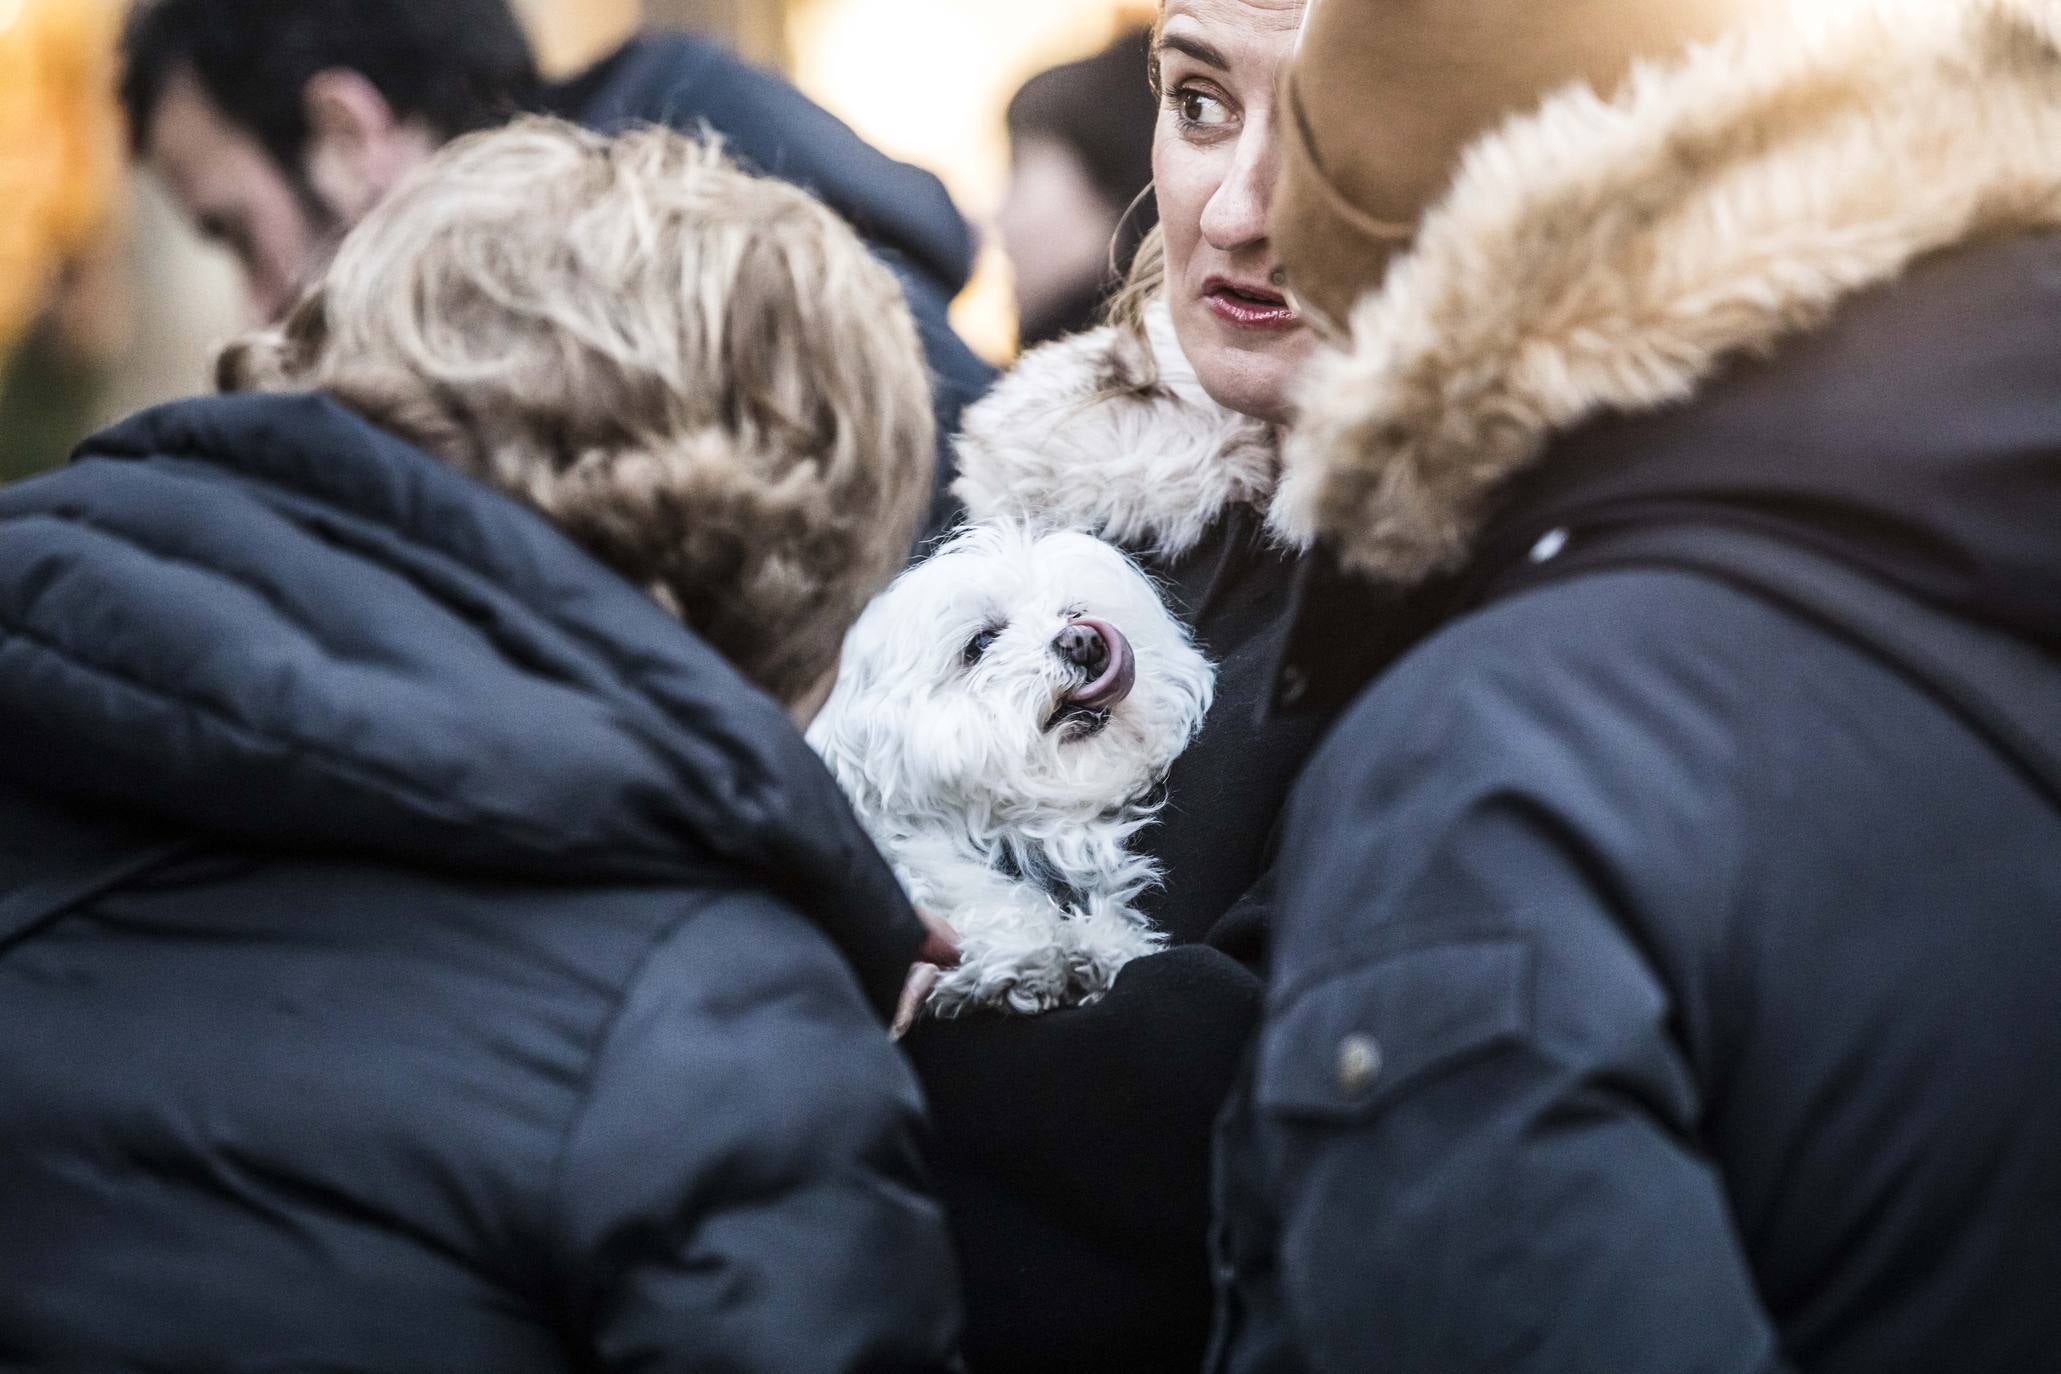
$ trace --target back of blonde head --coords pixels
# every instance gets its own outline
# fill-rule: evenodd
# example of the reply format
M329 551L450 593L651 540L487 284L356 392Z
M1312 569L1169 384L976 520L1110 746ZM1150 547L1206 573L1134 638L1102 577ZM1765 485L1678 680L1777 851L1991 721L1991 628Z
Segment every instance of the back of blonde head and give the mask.
M776 698L794 703L832 671L843 632L904 559L929 496L935 453L928 387L915 329L895 279L832 212L795 187L737 171L715 147L657 128L608 139L555 121L532 120L455 142L362 223L283 327L230 346L218 368L223 389L318 389L481 479L532 502L593 555L645 588Z

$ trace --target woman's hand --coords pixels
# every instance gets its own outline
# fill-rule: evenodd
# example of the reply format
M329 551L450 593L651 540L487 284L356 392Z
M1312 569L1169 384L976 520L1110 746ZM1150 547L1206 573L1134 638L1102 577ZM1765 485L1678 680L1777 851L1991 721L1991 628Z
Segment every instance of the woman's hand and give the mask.
M929 931L905 983L890 1030L891 1039L898 1041L911 1027L944 970L956 966L961 958L959 935L947 922L919 908L918 914Z

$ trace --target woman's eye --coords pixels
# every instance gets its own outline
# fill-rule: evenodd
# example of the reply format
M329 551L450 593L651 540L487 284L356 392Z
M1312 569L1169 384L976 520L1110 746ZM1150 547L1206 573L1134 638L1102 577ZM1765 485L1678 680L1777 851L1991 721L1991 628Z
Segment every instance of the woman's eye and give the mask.
M962 658L965 665L972 666L978 662L999 636L999 630L988 628L975 635L964 647Z
M1193 88L1184 88L1173 93L1172 100L1181 123L1185 126L1197 128L1218 128L1230 123L1230 113L1224 102L1213 96Z

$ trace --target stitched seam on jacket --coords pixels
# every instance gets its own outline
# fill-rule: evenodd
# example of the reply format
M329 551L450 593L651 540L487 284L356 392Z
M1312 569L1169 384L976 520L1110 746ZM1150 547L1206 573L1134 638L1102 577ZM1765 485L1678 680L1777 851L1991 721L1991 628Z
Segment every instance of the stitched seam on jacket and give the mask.
M397 523L385 523L336 506L339 518L373 519L378 528L387 532L424 560L443 564L466 581L503 596L592 654L614 689L642 700L632 665L605 638L593 636L577 621L563 620L536 603L508 590L509 580L497 570L477 565L441 546L425 542ZM0 525L44 518L85 526L149 554L220 574L227 580L241 583L217 566L198 559L178 559L145 543L139 533L90 520L65 510L43 509L0 516ZM265 505L266 512L323 545L362 558L371 540L348 541L334 536L339 532L317 526L317 512ZM237 475L285 496L290 502L311 501L328 507L334 504L273 480L269 474L237 471ZM413 588L441 601L437 588L426 585L415 569L382 563L382 570ZM212 473L219 468L197 455L167 453L156 455L159 460ZM586 686L563 673L552 673L551 679ZM483 627L481 632L507 656L497 637Z
M483 565L440 544L428 542L398 517L381 519L382 512L368 515L339 504L326 493L312 494L278 480L271 472L232 469L238 478L283 494L290 501L309 501L337 511L340 517L370 520L428 561L443 564L509 598L560 634L591 652L608 673L616 690L643 699L634 665L610 640L592 634L580 622L555 615L553 608L511 590L513 583L504 570ZM332 547L349 547L312 527L308 511L267 507L272 514ZM155 456L211 472L222 470L202 454L167 452ZM541 513L518 501L516 508L545 526L574 549L579 548ZM389 567L389 571L421 590L421 582L409 569Z
M0 636L13 635L60 659L73 670L95 676L140 695L213 719L230 733L263 745L282 746L324 762L341 775L358 775L357 780L373 783L421 814L435 820L461 823L528 847L543 841L545 850L566 858L622 856L619 852L592 847L567 847L550 843L563 837L541 826L533 827L523 819L476 811L456 812L436 804L411 782L373 763L341 754L328 747L289 735L268 733L231 718L215 706L185 698L160 687L140 681L119 668L93 662L31 628L0 618Z
M324 657L344 663L385 666L378 658L351 654L325 640L276 593L259 582L192 555L173 553L145 539L141 533L65 511L47 510L0 519L0 525L42 519L88 530L158 561L213 577L249 592L274 612L279 622L314 646ZM607 701L609 719L652 751L670 774L685 771L673 765L655 734L622 708L624 697L648 711L654 709L618 665L600 654L599 665L613 690ZM478 630L500 658L554 684L592 696L590 683L540 661L533 655L517 656L499 634L481 625ZM272 513L328 546L356 556L360 550L327 537L326 532L311 528L289 511ZM411 568L387 567L383 570L415 589L436 598L437 589L426 586ZM360 766L384 773L382 766L367 761Z
M550 1299L563 1319L576 1315L566 1310L568 1297L576 1286L584 1285L588 1280L572 1266L570 1226L565 1184L573 1143L593 1103L602 1066L632 997L652 964L692 918L720 898L734 895L734 889L716 887L687 895L688 908L657 931L614 990L614 1003L602 1020L590 1050L584 1080L553 1152L544 1199L544 1250L551 1283Z
M139 533L91 518L79 512L53 509L0 518L0 524L20 524L41 520L85 530L132 549L151 559L218 579L249 592L277 615L279 621L330 657L350 661L371 661L352 657L320 637L315 630L295 613L276 589L193 555L170 552L162 546L147 542Z
M339 512L339 516L370 520L427 561L441 564L504 595L568 640L592 653L618 697L628 697L642 707L666 717L669 713L655 703L634 661L607 638L593 634L580 621L560 616L549 605L509 589L516 584L504 572L425 539L396 512L362 513L340 503L328 492L310 493L285 482L269 471L234 468L236 479L282 494L290 502L310 502ZM191 466L210 473L222 470L202 453L164 451L152 454L120 455L147 464L152 458ZM762 789L752 788L730 802L761 816L776 814L779 807L768 804ZM313 526L306 511L268 507L271 512L311 536L335 544ZM539 511L511 497L516 509L577 550L578 546ZM648 746L655 743L648 731L618 712L618 719ZM767 857L755 847L734 855L740 860L761 861ZM389 569L419 588L419 579L408 569ZM697 770L668 764L667 771L687 777ZM729 751L704 742L710 753L728 759Z
M340 518L372 519L415 554L512 601L568 641L589 652L611 691L611 715L642 743L664 756L652 732L622 709L625 697L646 711L666 712L652 702L631 660L604 637L594 636L578 621L560 618L545 606L508 590L510 579L438 545L426 542L396 520L382 521L337 505L325 494L311 495L276 479L271 473L234 469L237 478L282 494L291 502L307 501L336 509ZM265 506L268 513L326 545L362 556L361 545L332 537L331 531L315 527L315 516L306 510ZM0 525L42 517L84 525L154 556L161 556L133 534L55 511L38 510L0 517ZM110 458L147 464L153 459L215 473L220 468L198 454L166 451L148 455L108 454ZM388 565L385 570L415 588L436 595L412 568ZM556 671L550 680L584 688L590 685ZM489 633L496 651L512 659L503 643ZM667 771L685 775L697 770L668 764ZM769 812L754 792L750 797L754 810ZM192 562L197 569L220 573L212 564ZM726 755L722 749L704 744L713 754ZM519 507L541 521L544 517L526 507Z

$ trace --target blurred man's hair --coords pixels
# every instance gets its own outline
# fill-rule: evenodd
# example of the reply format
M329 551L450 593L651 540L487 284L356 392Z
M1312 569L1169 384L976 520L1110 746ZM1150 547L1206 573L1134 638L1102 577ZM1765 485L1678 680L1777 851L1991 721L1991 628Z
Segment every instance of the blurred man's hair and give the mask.
M311 134L303 96L309 80L327 69L348 69L369 80L401 119L419 119L442 140L492 126L534 102L541 83L527 39L506 0L141 0L129 18L122 42L121 98L135 150L148 151L154 119L168 83L186 71L230 123L250 133L287 174L298 174Z
M472 474L530 501L599 559L651 593L777 699L794 704L833 670L844 631L903 562L928 498L935 453L928 383L914 325L896 280L835 214L794 186L737 171L715 147L657 128L608 139L553 120L529 119L449 145L348 236L336 260L283 325L230 346L219 363L223 389L317 389Z
M1150 80L1152 31L1141 29L1125 34L1093 56L1045 70L1030 78L1011 99L1004 118L1013 147L1041 137L1062 145L1075 156L1095 188L1113 210L1143 222L1118 256L1126 264L1137 240L1155 222L1148 207L1140 216L1139 195L1153 182L1152 153L1159 100Z

